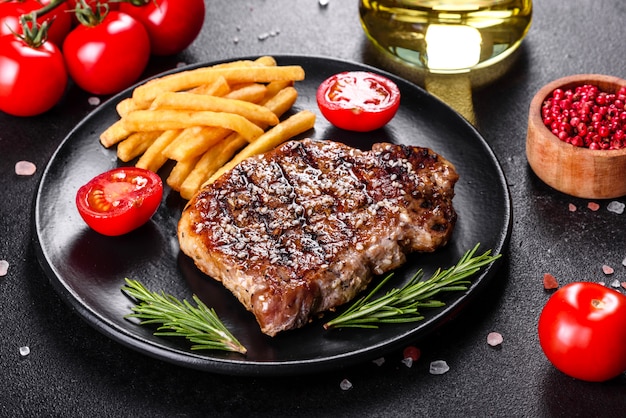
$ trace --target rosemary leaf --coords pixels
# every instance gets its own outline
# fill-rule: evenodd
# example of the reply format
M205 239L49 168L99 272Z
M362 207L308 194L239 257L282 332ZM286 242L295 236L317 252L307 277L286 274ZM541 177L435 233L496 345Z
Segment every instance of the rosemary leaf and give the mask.
M424 319L418 309L423 308L436 308L446 306L443 302L433 299L436 295L445 292L465 291L471 283L468 279L479 271L483 267L494 262L501 254L492 256L490 249L481 255L474 256L480 244L463 254L456 265L444 270L438 268L428 280L423 280L423 272L421 268L402 288L393 288L380 297L373 299L392 277L393 273L388 275L371 291L365 296L359 299L338 316L324 324L325 329L346 327L353 328L378 328L378 324L389 323L402 323L419 321Z
M180 301L173 296L162 292L153 292L148 290L139 281L126 279L126 285L122 287L122 291L137 303L132 308L133 313L126 315L126 318L138 318L142 325L153 324L160 325L153 335L162 336L182 336L192 343L191 350L218 350L238 352L242 354L246 354L246 349L229 331L221 321L213 309L207 307L197 296L193 295L194 306L187 300Z

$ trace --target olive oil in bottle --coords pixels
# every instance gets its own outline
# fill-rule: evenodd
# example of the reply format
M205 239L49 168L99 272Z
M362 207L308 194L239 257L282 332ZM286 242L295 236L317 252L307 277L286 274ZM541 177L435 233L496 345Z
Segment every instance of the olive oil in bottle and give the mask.
M360 18L364 31L373 43L395 59L430 73L445 74L456 74L470 72L500 62L509 56L519 47L531 24L532 8L532 0L360 0Z

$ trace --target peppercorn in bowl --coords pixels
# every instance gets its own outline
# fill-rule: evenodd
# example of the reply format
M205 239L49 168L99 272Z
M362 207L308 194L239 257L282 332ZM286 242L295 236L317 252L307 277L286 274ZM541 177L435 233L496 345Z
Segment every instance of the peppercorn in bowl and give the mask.
M530 166L539 178L554 189L576 197L594 199L608 199L626 195L626 80L611 76L591 74L580 74L558 79L542 87L532 99L529 109L526 154Z

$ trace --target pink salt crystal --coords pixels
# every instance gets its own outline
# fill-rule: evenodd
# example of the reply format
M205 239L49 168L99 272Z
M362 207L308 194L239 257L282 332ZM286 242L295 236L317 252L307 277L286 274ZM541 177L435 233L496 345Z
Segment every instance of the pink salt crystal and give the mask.
M574 204L570 203L569 202L568 208L570 212L574 212L578 209L577 208Z
M340 388L345 391L348 390L352 389L353 386L351 382L347 379L343 379L340 383Z
M622 288L626 289L626 282L621 282L621 284Z
M487 337L487 342L490 346L494 347L499 345L503 343L503 338L501 334L497 332L490 332Z
M594 202L589 202L587 206L591 211L595 211L599 210L600 206L598 203Z
M0 260L0 277L6 276L6 275L8 271L9 265L8 261L4 260Z
M32 162L26 161L18 161L15 165L15 172L17 175L24 176L32 176L36 171L36 166Z
M552 275L549 273L545 273L543 277L543 285L545 290L551 290L556 289L559 287L557 279Z
M448 372L450 369L446 361L442 360L431 361L429 369L429 373L435 375L442 375Z
M614 269L611 267L607 265L603 265L602 268L604 274L606 275L610 275L614 273Z

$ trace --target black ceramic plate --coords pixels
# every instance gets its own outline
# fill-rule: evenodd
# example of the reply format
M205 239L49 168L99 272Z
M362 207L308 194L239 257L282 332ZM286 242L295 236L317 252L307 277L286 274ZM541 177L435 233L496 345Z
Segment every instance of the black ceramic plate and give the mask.
M252 375L278 375L314 372L337 368L373 359L424 336L456 313L495 277L495 264L477 275L468 291L448 295L446 308L425 311L425 320L414 324L385 326L377 330L345 330L325 331L320 320L270 339L261 333L253 317L218 283L200 273L189 259L180 253L176 236L176 225L184 203L176 192L166 189L161 207L148 224L127 235L113 238L99 235L88 228L79 217L74 202L76 190L95 175L120 165L114 149L103 149L98 139L100 133L118 119L114 105L132 93L128 90L108 101L82 121L61 144L44 172L38 192L34 214L39 258L54 287L68 304L84 319L101 332L123 344L151 356L187 367L227 374ZM314 130L305 136L342 141L352 146L369 149L374 142L385 141L430 147L454 163L460 175L454 203L459 215L453 238L447 247L432 254L411 256L405 267L395 273L393 285L400 285L422 267L427 277L436 267L447 267L455 263L465 251L480 243L480 252L490 249L499 254L508 242L511 219L510 197L502 171L492 151L476 130L453 110L418 87L392 75L383 73L399 85L402 96L401 107L394 119L383 129L367 134L351 133L334 128L319 114ZM230 330L248 349L247 356L223 352L192 352L184 339L152 336L152 328L138 325L124 318L130 311L132 304L120 290L126 277L140 280L153 290L163 290L180 298L189 298L194 292L209 306L214 308ZM279 56L278 63L303 65L307 80L296 83L300 96L294 110L305 109L316 111L315 92L318 85L330 75L347 70L381 71L355 63L317 57ZM161 174L165 177L169 168L165 167Z

